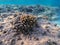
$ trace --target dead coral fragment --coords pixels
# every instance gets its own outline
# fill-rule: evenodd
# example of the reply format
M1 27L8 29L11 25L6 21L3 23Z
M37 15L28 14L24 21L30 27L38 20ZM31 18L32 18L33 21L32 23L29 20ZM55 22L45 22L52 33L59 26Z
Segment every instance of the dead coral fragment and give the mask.
M19 19L16 23L15 21L14 27L17 31L17 32L21 33L20 32L24 34L28 34L33 31L33 27L36 26L36 21L37 23L36 16L30 15L20 15ZM17 19L18 19L18 18L17 17Z

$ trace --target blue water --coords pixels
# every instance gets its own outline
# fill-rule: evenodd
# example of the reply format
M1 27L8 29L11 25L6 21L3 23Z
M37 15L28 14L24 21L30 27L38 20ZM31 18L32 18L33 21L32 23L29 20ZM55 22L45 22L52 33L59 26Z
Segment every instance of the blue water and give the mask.
M26 5L31 5L40 4L48 6L59 6L60 8L60 0L0 0L0 4L13 4Z

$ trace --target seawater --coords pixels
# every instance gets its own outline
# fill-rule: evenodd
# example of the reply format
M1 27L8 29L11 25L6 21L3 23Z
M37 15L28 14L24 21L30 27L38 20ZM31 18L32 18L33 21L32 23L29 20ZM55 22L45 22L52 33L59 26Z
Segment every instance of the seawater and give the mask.
M48 6L60 6L60 0L0 0L0 4L13 4L26 5L31 5L40 4Z

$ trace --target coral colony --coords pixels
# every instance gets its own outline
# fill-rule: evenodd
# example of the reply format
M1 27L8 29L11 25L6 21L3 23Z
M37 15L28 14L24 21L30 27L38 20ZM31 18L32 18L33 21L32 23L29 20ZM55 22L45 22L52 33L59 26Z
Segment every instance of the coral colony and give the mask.
M14 23L14 29L16 29L18 33L19 32L20 32L24 34L30 34L28 33L33 31L33 27L37 26L36 25L37 19L36 21L36 16L30 15L21 15L15 20L18 20L18 21ZM18 19L19 17L19 20Z

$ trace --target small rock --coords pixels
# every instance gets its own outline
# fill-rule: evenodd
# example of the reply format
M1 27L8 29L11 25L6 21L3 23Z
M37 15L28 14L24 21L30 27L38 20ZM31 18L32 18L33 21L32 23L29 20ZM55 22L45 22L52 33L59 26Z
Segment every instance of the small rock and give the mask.
M3 43L4 42L0 41L0 45L3 45Z
M21 42L21 45L24 45L24 42Z
M8 32L6 31L2 32L4 33Z
M57 45L57 43L53 41L48 41L47 44L50 45Z
M3 26L0 26L0 29L3 29Z
M15 39L12 39L11 44L11 45L15 45Z
M19 36L18 40L22 40L21 36L20 38Z
M40 39L35 37L33 38L38 41Z

